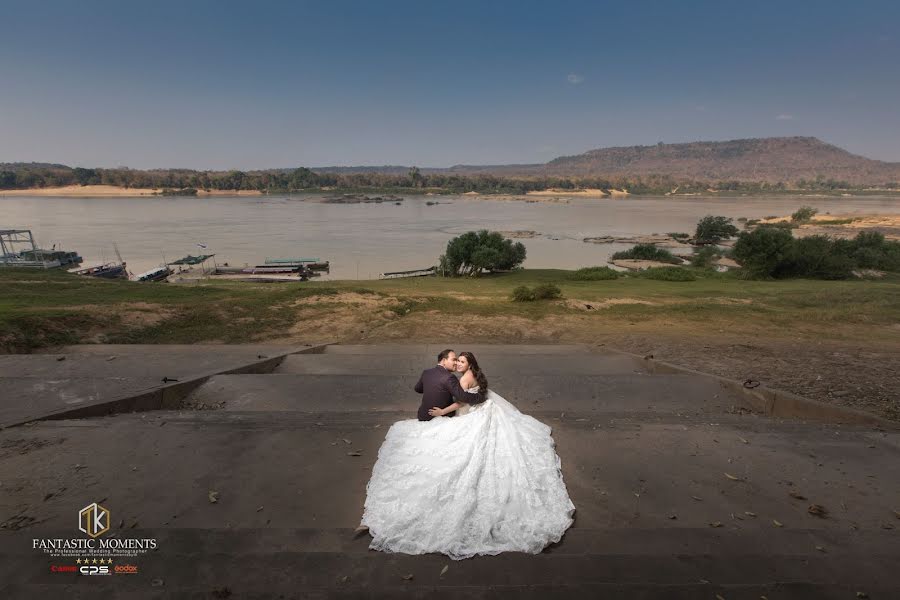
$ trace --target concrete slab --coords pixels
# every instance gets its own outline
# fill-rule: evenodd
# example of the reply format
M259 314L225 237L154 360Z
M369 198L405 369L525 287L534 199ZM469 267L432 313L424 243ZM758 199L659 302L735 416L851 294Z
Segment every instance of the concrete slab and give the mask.
M211 346L207 347L161 346L77 346L66 348L66 354L0 355L0 387L3 391L3 401L0 405L0 429L31 420L106 405L118 400L147 396L143 403L158 401L149 397L155 392L178 392L193 380L200 380L217 373L247 370L262 372L272 369L284 354L306 350L306 348L285 346L273 347L254 346L242 347Z
M540 354L518 355L496 355L476 354L480 365L489 378L499 375L525 375L538 372L561 375L584 374L618 374L640 372L649 372L647 366L640 361L625 355L585 354L572 355ZM282 373L365 375L370 374L391 374L417 377L425 369L434 366L436 358L429 355L393 354L384 356L372 355L336 355L326 354L288 356L275 372Z
M708 414L723 413L740 405L741 398L714 381L682 375L555 375L492 376L491 385L494 390L525 412L543 411L618 412ZM240 411L293 411L316 412L378 411L406 411L414 415L422 397L413 390L415 378L387 375L305 375L276 373L269 375L223 375L213 377L189 395L185 402L189 405Z
M424 597L483 597L481 590L494 587L502 594L561 586L570 593L641 591L644 598L669 598L694 585L692 599L728 590L730 598L777 591L795 598L838 597L848 589L890 593L900 590L894 566L900 554L898 538L890 528L900 491L900 453L897 435L860 429L773 422L760 418L718 424L634 423L628 426L594 427L570 419L551 420L568 490L578 510L576 523L561 543L539 556L511 554L456 563L439 556L409 557L368 552L366 538L353 539L371 469L386 430L397 414L332 414L320 421L301 413L166 411L75 421L56 421L0 432L0 479L3 483L0 511L7 529L0 530L0 577L14 593L31 594L59 582L69 592L84 594L91 582L64 583L48 570L54 561L31 549L31 537L75 536L75 513L88 502L102 499L122 535L158 537L161 547L149 557L133 560L142 571L128 580L97 583L110 593L208 594L224 585L237 597L262 597L295 589L298 595L370 592L378 597L401 591ZM816 502L830 510L827 519L810 516L806 508ZM209 490L220 492L216 504L208 502ZM153 579L163 580L163 590L153 590ZM452 571L442 578L439 573L447 563ZM785 590L780 581L799 586Z
M472 344L453 346L434 344L398 344L352 345L335 344L328 346L325 350L324 354L353 355L373 355L378 356L392 354L427 357L431 362L436 362L437 355L446 348L454 348L457 352L470 351L480 358L481 355L502 356L510 356L519 355L524 356L536 354L543 355L571 355L591 352L590 347L584 344L556 345L512 345Z

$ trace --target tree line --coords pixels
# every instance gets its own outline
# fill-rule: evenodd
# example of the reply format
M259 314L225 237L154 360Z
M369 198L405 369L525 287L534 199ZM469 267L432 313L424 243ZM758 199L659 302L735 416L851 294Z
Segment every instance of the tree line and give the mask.
M70 168L65 165L0 164L0 189L24 189L79 185L104 185L165 190L249 190L275 192L318 190L325 188L351 190L440 191L454 193L469 192L519 194L553 188L562 190L623 188L636 195L662 195L677 189L677 193L703 193L711 189L730 192L771 193L793 190L834 190L855 188L847 182L830 179L801 180L792 184L743 181L705 181L680 179L672 176L574 177L547 176L538 174L531 176L506 176L487 174L467 174L444 172L424 173L414 166L406 173L363 172L349 173L317 172L305 167L281 170L239 171L200 171L184 169L141 170L125 168ZM900 188L897 183L888 183L887 187Z

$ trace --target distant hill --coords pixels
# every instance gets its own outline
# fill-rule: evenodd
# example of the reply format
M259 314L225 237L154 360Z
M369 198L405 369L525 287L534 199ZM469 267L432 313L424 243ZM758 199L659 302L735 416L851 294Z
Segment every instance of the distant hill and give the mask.
M560 157L543 164L477 165L458 165L448 168L421 168L421 173L449 173L463 175L487 174L505 176L605 177L612 179L641 176L667 176L674 179L697 180L713 182L730 180L751 182L792 183L801 180L830 179L847 182L854 185L876 185L900 181L900 163L889 163L859 156L813 137L771 137L712 142L698 142L644 146L614 147L591 150L580 154ZM409 167L333 167L313 170L319 172L342 173L403 173Z
M708 180L741 180L746 181L789 182L820 177L855 183L881 183L900 180L900 163L889 163L858 156L813 137L769 138L743 139L719 142L700 142L646 146L617 147L593 150L577 155L560 157L549 162L540 169L542 173L556 175L669 175L680 178Z

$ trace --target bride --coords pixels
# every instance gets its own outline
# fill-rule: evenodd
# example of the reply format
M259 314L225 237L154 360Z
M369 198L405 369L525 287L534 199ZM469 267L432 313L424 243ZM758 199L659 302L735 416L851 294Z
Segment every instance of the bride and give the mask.
M410 554L444 553L456 561L478 555L492 555L509 551L538 553L547 545L559 541L572 522L575 508L566 491L550 427L525 414L488 387L487 379L471 352L460 353L456 371L463 373L460 385L468 391L486 391L486 401L472 406L456 403L444 409L431 408L432 421L404 420L392 425L382 445L369 482L361 526L370 529L372 549ZM459 418L439 418L458 409Z

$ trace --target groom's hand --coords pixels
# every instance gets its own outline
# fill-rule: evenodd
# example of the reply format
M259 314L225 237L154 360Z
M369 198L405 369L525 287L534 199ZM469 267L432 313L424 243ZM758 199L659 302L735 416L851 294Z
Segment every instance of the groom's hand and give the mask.
M432 407L428 412L430 416L435 417L439 416L443 416L442 410L438 407Z

